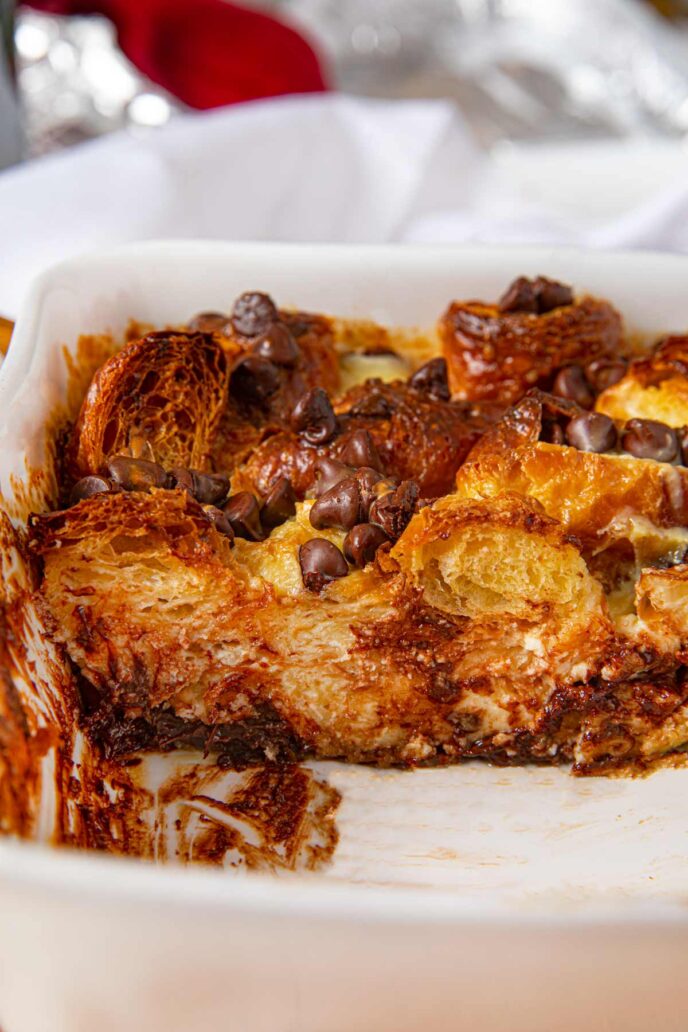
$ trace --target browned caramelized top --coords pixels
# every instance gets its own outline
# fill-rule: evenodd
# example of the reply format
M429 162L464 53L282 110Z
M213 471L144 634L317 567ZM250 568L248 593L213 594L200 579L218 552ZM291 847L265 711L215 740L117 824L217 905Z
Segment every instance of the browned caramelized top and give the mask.
M273 435L258 446L241 472L261 494L278 475L290 477L298 497L304 497L313 483L317 462L323 455L355 465L371 465L370 457L362 454L363 462L352 461L351 445L360 439L361 431L367 434L386 473L397 480L414 479L418 484L423 498L433 498L449 492L452 488L456 472L473 445L487 426L494 422L500 412L498 406L481 406L433 397L423 390L402 382L384 383L374 379L351 389L337 404L337 430L321 445L305 443L297 432L285 431Z
M657 426L629 425L621 435L607 416L589 412L599 391L622 378L626 372L620 318L609 303L591 298L575 299L569 287L541 276L532 281L520 276L496 304L453 302L438 324L443 353L414 368L406 380L363 379L340 396L340 339L348 357L356 352L356 324L341 324L324 316L280 310L267 293L247 292L237 299L231 313L205 312L193 317L185 329L154 332L125 344L95 375L74 430L70 452L72 480L62 492L74 504L98 494L160 489L184 491L201 504L206 519L224 537L259 542L294 514L297 500L317 496L310 519L315 530L338 526L348 533L343 553L330 542L314 544L300 554L305 585L369 564L379 547L397 539L418 506L452 492L458 470L482 434L533 384L550 386L569 416L548 422L542 433L586 451L608 451L620 444L630 453L672 460L680 450L673 429L663 442ZM361 352L370 356L370 323L361 332ZM386 336L385 355L393 354ZM307 571L317 567L315 580Z
M439 330L444 354L448 364L450 386L454 394L463 399L514 402L533 386L549 389L558 371L563 367L576 364L589 367L595 361L619 358L624 346L622 321L618 313L609 302L589 297L574 300L570 291L554 291L552 282L543 308L541 291L536 302L534 284L522 278L505 295L500 305L475 301L451 303L440 322Z

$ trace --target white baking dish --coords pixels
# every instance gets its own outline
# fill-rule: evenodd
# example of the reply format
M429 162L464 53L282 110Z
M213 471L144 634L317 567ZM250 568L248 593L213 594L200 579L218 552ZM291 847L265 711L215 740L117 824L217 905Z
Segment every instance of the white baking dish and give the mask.
M565 771L530 768L504 771L475 763L442 771L386 772L323 763L314 767L344 794L338 817L340 843L330 867L317 873L275 876L174 868L50 849L39 843L0 842L0 1024L5 1032L212 1032L411 1032L419 1029L543 1032L589 1029L684 1031L688 1024L688 999L683 972L688 935L688 770L661 770L645 780L573 779ZM548 274L613 300L632 329L648 334L688 328L688 259L648 254L601 254L550 249L298 247L167 242L141 245L65 263L40 277L30 294L0 375L0 491L13 503L11 475L23 476L26 462L40 463L39 426L64 391L62 345L72 346L80 332L121 331L130 316L155 323L181 321L198 310L224 308L245 288L267 289L282 303L400 324L430 325L451 297L495 297L516 274Z

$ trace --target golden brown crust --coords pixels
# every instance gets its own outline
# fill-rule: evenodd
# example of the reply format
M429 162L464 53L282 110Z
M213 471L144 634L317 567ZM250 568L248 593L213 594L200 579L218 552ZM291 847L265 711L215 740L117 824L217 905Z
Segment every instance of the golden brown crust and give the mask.
M137 492L94 496L65 511L33 518L30 529L33 551L44 559L43 595L49 602L57 638L71 642L70 656L86 678L100 690L128 695L135 686L145 690L151 706L161 703L195 672L203 684L212 673L206 670L212 650L210 641L203 650L199 635L195 644L187 639L188 651L184 654L183 620L203 617L210 628L238 603L247 607L262 599L265 591L252 591L237 574L227 537L220 535L196 502L186 492L154 490L147 494Z
M154 333L128 343L98 370L86 395L74 430L71 467L74 478L102 471L108 459L121 454L138 454L142 444L150 449L155 460L166 466L207 467L212 442L226 404L229 373L228 355L210 334Z
M602 670L608 682L639 675L664 677L676 667L688 624L688 611L683 604L682 557L688 548L688 469L625 455L580 452L575 449L538 440L544 412L553 400L535 390L506 415L501 424L483 437L457 476L457 492L460 497L498 500L504 492L511 492L535 502L579 543L589 569L603 589L616 626L616 637L608 650Z
M492 497L506 490L537 500L549 516L560 521L570 532L589 542L630 516L642 516L660 529L688 525L688 469L626 455L583 452L569 446L550 444L539 439L546 396L534 390L510 411L499 424L483 436L457 475L456 490L461 497Z
M152 533L156 542L164 543L172 554L200 563L205 562L211 556L228 555L229 542L218 533L200 506L187 492L153 489L147 496L140 492L118 493L97 495L69 508L31 517L30 525L33 549L40 555L79 542L89 541L99 547L121 537L136 551L135 541L148 541Z
M584 296L572 304L559 307L543 314L532 314L525 312L502 312L498 306L479 302L453 302L441 318L438 329L444 356L447 360L451 391L459 398L476 401L489 400L510 404L517 400L532 386L550 388L554 373L562 366L577 363L585 364L597 358L618 356L623 348L623 329L621 317L609 302Z

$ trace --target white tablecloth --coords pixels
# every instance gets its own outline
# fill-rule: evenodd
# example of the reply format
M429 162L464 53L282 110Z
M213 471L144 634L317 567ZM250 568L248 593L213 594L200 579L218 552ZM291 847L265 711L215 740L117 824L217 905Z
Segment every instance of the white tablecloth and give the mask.
M2 244L0 313L15 316L31 277L48 265L73 254L122 242L165 237L357 242L412 241L562 242L587 246L688 250L688 150L678 145L645 141L583 146L505 148L490 155L478 148L454 106L437 101L381 102L333 95L277 99L204 114L185 116L140 139L119 133L0 173L0 224Z

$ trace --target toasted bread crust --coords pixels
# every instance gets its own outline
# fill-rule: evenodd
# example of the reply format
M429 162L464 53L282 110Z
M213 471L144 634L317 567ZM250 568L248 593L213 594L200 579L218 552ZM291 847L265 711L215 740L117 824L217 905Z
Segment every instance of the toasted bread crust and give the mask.
M688 523L688 472L686 468L625 455L584 452L565 445L550 444L540 440L544 395L534 390L508 413L499 424L483 436L457 474L456 491L462 497L490 497L507 490L538 500L546 513L585 541L596 538L621 518L635 514L661 528L684 526Z
M516 401L531 387L549 388L555 373L560 367L577 363L585 364L597 358L618 356L623 347L623 328L620 315L608 302L585 296L576 302L539 315L522 312L501 312L498 306L475 302L453 302L441 318L438 328L443 354L447 361L451 391L458 398L476 401L487 400L510 404Z
M128 343L102 366L95 375L82 406L73 434L71 472L74 480L87 474L102 472L109 457L124 454L136 454L143 444L150 448L155 459L167 466L185 465L200 468L207 468L214 437L226 405L229 374L228 356L213 336L197 333L153 333Z

